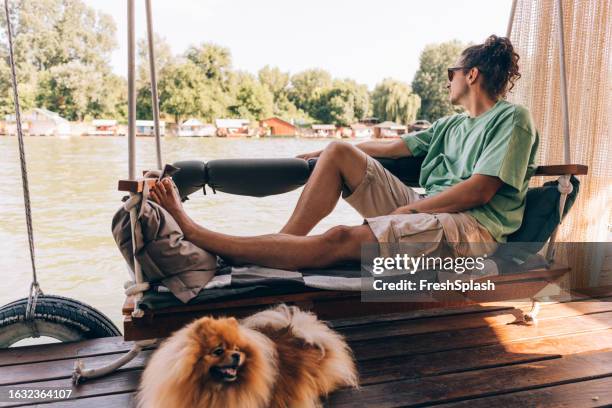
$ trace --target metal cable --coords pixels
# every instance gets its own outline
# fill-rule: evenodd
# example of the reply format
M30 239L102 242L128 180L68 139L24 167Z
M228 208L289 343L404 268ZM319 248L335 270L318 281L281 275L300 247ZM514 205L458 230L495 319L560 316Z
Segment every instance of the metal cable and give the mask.
M14 57L13 49L12 26L11 26L8 0L4 0L4 5L7 23L7 30L9 58L9 63L11 70L11 76L15 110L16 125L19 148L19 156L21 168L22 181L26 221L33 278L30 290L28 305L26 309L26 319L30 320L33 316L38 295L42 293L37 280L35 260L35 253L31 209L28 179L21 121L21 115Z

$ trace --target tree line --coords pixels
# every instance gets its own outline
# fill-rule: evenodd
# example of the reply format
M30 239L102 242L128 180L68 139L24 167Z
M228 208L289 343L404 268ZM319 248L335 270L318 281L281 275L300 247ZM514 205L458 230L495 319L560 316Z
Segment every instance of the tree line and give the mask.
M366 86L351 79L334 78L324 69L310 69L293 74L265 65L256 75L233 68L230 50L222 46L206 42L189 47L183 54L174 55L164 39L155 35L155 50L160 110L178 123L188 117L194 116L210 121L220 117L258 119L274 116L303 123L329 123L345 126L370 116L405 124L418 119L432 120L456 112L448 101L446 87L446 68L452 64L464 46L455 41L426 47L420 57L420 66L411 84L390 78L384 79L370 92ZM111 72L110 54L117 46L115 38L116 26L111 16L96 11L79 0L14 0L12 6L14 33L14 47L21 101L24 110L35 107L42 107L58 113L69 120L82 120L110 117L125 121L127 105L126 79ZM151 119L151 98L147 43L140 39L138 47L137 88L137 118ZM0 115L14 113L6 41L0 47ZM7 29L2 22L3 33Z

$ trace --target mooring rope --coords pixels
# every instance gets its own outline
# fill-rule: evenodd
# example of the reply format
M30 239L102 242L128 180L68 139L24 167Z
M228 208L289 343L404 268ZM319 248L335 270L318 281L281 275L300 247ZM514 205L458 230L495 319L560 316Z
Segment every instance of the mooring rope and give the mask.
M7 23L7 30L9 59L9 63L11 70L11 75L15 110L16 126L19 148L19 156L21 168L22 181L26 221L32 270L32 279L26 312L26 320L32 320L36 306L37 297L42 294L37 278L36 272L34 239L33 234L31 208L28 179L21 121L21 114L17 84L16 71L13 50L12 25L11 26L8 0L4 0L4 5Z

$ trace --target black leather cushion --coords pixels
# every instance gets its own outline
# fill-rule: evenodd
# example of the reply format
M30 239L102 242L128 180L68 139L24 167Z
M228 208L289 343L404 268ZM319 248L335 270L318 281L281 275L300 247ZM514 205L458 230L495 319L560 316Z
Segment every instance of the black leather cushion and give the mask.
M560 222L559 205L561 195L558 190L558 180L545 183L542 187L530 188L527 194L525 210L521 227L507 238L512 245L502 246L496 255L505 258L524 260L530 255L536 253L542 249L544 245ZM573 186L573 190L567 197L564 210L564 217L574 204L578 193L580 184L578 179L572 175L570 180Z
M221 159L205 162L193 160L176 162L174 166L181 170L172 176L183 199L196 191L202 189L207 185L214 190L232 194L260 197L288 192L298 188L305 184L314 168L317 160L313 158L307 162L301 159L289 158L282 159ZM391 172L406 184L417 187L422 159L410 157L398 159L377 159Z

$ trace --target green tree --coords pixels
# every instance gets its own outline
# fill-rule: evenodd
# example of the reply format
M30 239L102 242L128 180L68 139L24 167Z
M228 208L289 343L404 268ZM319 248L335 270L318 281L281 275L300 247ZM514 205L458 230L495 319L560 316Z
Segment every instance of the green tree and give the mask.
M33 67L21 63L16 70L20 103L21 108L24 112L36 106L37 82L38 74ZM11 77L7 51L5 48L0 51L1 55L0 60L0 115L2 118L6 115L15 113Z
M38 105L56 112L70 120L81 120L109 115L115 116L124 95L120 89L124 86L122 81L114 75L97 70L94 66L84 64L78 61L71 62L53 67L41 73L38 85L38 93L36 99Z
M457 40L452 41L439 44L429 45L422 51L420 58L420 66L415 75L412 85L413 90L421 97L421 107L418 116L421 119L426 119L432 122L444 116L450 115L462 110L453 106L448 99L447 80L447 68L453 66L460 55L465 46Z
M189 116L199 116L203 114L207 116L206 112L212 109L208 104L211 100L211 86L202 75L201 70L191 61L187 60L181 62L168 64L160 74L160 79L158 84L160 101L160 110L174 116L175 122L180 123L182 118Z
M419 96L413 93L412 90L408 84L392 79L385 79L382 83L378 84L375 88L372 94L373 114L381 120L388 120L403 124L408 124L414 121L421 102Z
M39 0L35 1L21 0L14 3L15 20L14 24L16 60L20 63L25 62L34 66L37 70L42 71L73 61L78 61L85 65L106 66L110 53L116 46L115 36L116 26L111 16L96 11L80 0Z
M228 108L229 115L239 118L244 118L254 120L261 120L272 115L274 107L273 95L268 88L263 85L251 74L244 72L236 72L233 76L231 81L234 94L234 102Z
M231 54L229 49L215 44L207 43L202 43L201 45L189 47L185 54L186 58L194 63L203 73L207 79L223 82L227 81L229 74L231 71Z
M304 111L309 115L313 117L317 116L318 104L323 93L332 87L332 79L330 74L326 71L319 69L311 69L296 74L291 77L291 85L288 96L290 101L299 109Z
M266 66L259 70L258 74L258 78L261 84L267 88L273 95L275 100L287 94L290 81L290 74L287 72L282 72L279 68L266 65Z
M271 92L274 99L273 114L286 120L290 120L296 117L305 117L305 113L299 111L289 99L289 94L290 74L287 72L282 72L279 68L273 67L273 68L266 65L258 73L259 82Z
M323 92L318 103L318 109L315 118L321 122L337 124L343 126L347 126L354 122L367 116L370 112L370 99L368 90L366 85L360 85L355 81L348 79L343 80L335 80L331 88Z
M149 64L148 47L147 40L143 38L138 41L138 50L137 87L137 119L152 119L150 68ZM160 79L160 74L168 64L172 63L174 59L170 46L165 39L155 34L154 39L155 60L157 77L158 83Z
M96 114L115 104L113 98L105 102L106 94L117 96L116 90L108 89L117 83L117 79L112 75L108 61L112 50L116 47L114 22L110 16L96 11L79 0L40 0L34 1L18 0L13 2L11 9L14 32L14 51L22 105L25 111L36 104L73 119L77 119ZM13 112L12 98L5 98L11 92L8 66L3 58L0 68L0 112ZM4 19L0 19L3 34L6 24ZM2 45L2 55L7 56L6 46ZM97 86L96 96L91 89ZM70 68L75 70L71 78ZM86 75L91 75L91 80L87 80Z

